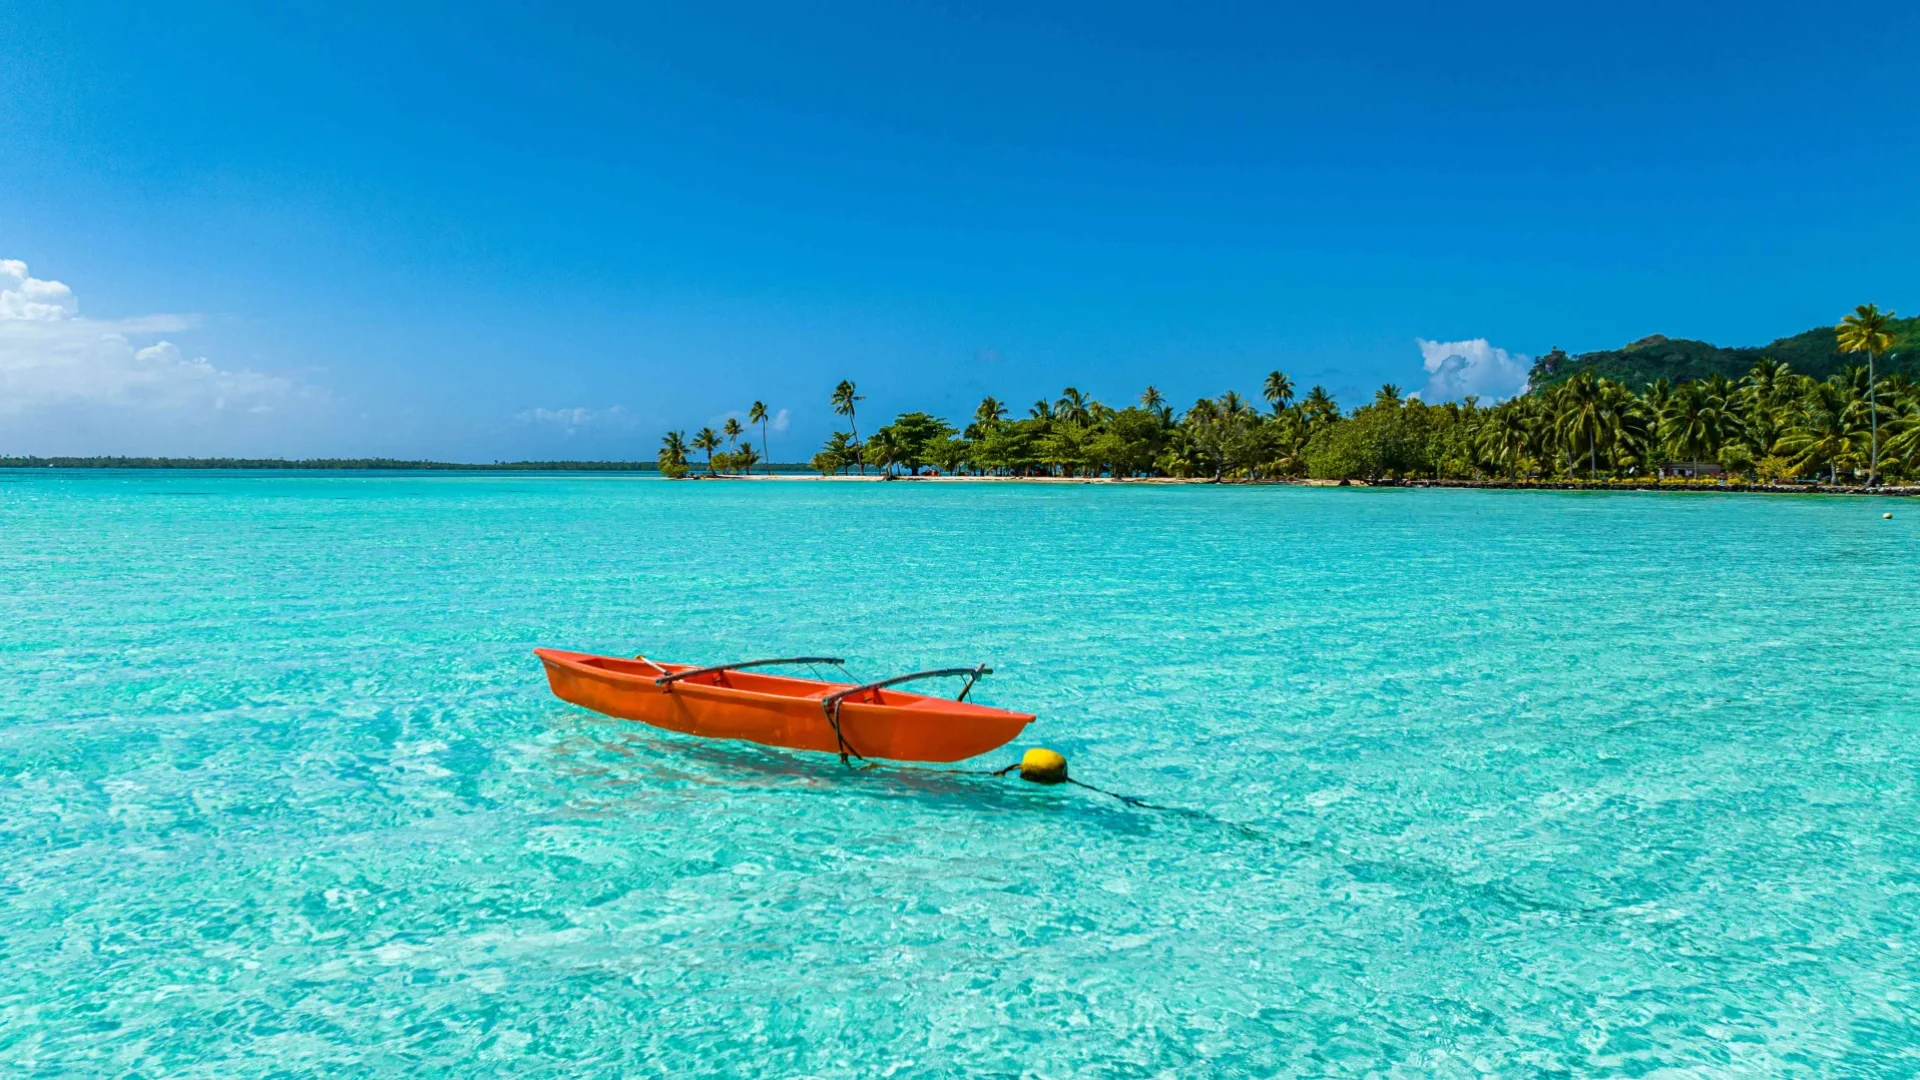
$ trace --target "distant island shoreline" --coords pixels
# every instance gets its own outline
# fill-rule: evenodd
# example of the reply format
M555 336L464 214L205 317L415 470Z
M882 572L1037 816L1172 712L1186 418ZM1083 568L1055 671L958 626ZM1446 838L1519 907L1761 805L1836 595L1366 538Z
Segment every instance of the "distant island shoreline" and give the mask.
M1289 478L1121 477L887 474L859 475L816 475L780 474L686 476L683 481L845 483L1011 483L1069 485L1281 487L1419 488L1480 490L1774 494L1819 495L1920 496L1920 485L1767 484L1738 481L1625 479L1590 481L1559 478L1531 480L1380 479L1372 481Z
M775 473L694 475L677 478L681 482L755 483L766 482L843 483L996 483L1063 485L1412 488L1483 490L1776 494L1920 497L1920 485L1765 484L1738 481L1626 479L1601 480L1545 479L1381 479L1372 481L1288 478L1131 477L887 474L816 474L800 464L775 464ZM53 469L65 471L296 472L489 473L589 473L661 475L656 463L573 461L480 464L384 459L224 459L115 457L0 457L0 472Z

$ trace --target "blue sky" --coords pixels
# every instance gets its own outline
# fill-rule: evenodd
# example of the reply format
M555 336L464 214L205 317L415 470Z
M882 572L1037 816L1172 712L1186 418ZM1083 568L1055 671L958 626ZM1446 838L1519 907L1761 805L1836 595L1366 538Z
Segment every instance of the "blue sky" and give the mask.
M1178 403L1231 388L1250 394L1275 366L1357 403L1384 380L1417 390L1448 351L1487 357L1486 384L1545 348L1602 349L1654 332L1746 345L1832 321L1856 302L1915 309L1916 264L1914 8L1675 3L1595 5L986 5L281 5L12 5L0 52L0 453L378 454L448 458L651 457L661 431L714 423L757 398L788 414L774 456L802 460L831 429L826 394L841 377L860 383L864 419L922 407L961 416L987 392L1021 406L1070 384L1117 403L1153 382Z

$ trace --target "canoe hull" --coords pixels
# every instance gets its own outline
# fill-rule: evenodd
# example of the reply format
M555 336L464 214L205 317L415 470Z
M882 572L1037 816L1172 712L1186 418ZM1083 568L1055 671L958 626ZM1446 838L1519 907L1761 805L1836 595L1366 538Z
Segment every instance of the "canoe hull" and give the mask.
M691 667L538 648L553 694L566 701L603 714L690 735L749 741L770 746L837 753L840 747L820 698L854 685L742 671L679 681L664 689L653 683L660 669L675 673ZM950 763L993 750L1017 737L1034 715L884 689L870 695L871 701L844 700L839 711L841 731L849 748L866 758Z

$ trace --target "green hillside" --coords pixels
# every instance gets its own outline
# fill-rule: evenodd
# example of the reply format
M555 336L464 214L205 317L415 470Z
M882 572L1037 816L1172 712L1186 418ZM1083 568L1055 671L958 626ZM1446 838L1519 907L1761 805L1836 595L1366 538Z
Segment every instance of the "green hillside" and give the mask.
M1761 357L1787 362L1795 372L1821 378L1864 361L1862 356L1838 353L1834 327L1817 327L1758 347L1725 347L1690 339L1672 339L1656 334L1615 350L1604 350L1571 356L1557 349L1537 359L1530 375L1530 391L1555 384L1586 370L1637 390L1662 377L1676 383L1720 373L1734 379L1746 373ZM1895 338L1892 352L1880 362L1882 373L1920 374L1920 317L1891 320L1889 328Z

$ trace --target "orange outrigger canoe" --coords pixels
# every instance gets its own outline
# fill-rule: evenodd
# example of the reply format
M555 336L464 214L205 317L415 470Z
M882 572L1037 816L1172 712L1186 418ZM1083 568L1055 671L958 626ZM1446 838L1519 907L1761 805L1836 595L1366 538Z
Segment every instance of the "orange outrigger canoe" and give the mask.
M844 762L848 756L922 762L954 762L992 750L1016 738L1035 716L965 702L976 679L992 672L984 666L920 672L862 685L767 674L744 669L790 664L841 663L835 658L806 657L757 660L702 668L542 648L534 650L543 663L553 692L561 699L604 714L696 736L744 740L772 746L838 753ZM966 677L958 699L937 698L890 689L897 684L942 676Z

